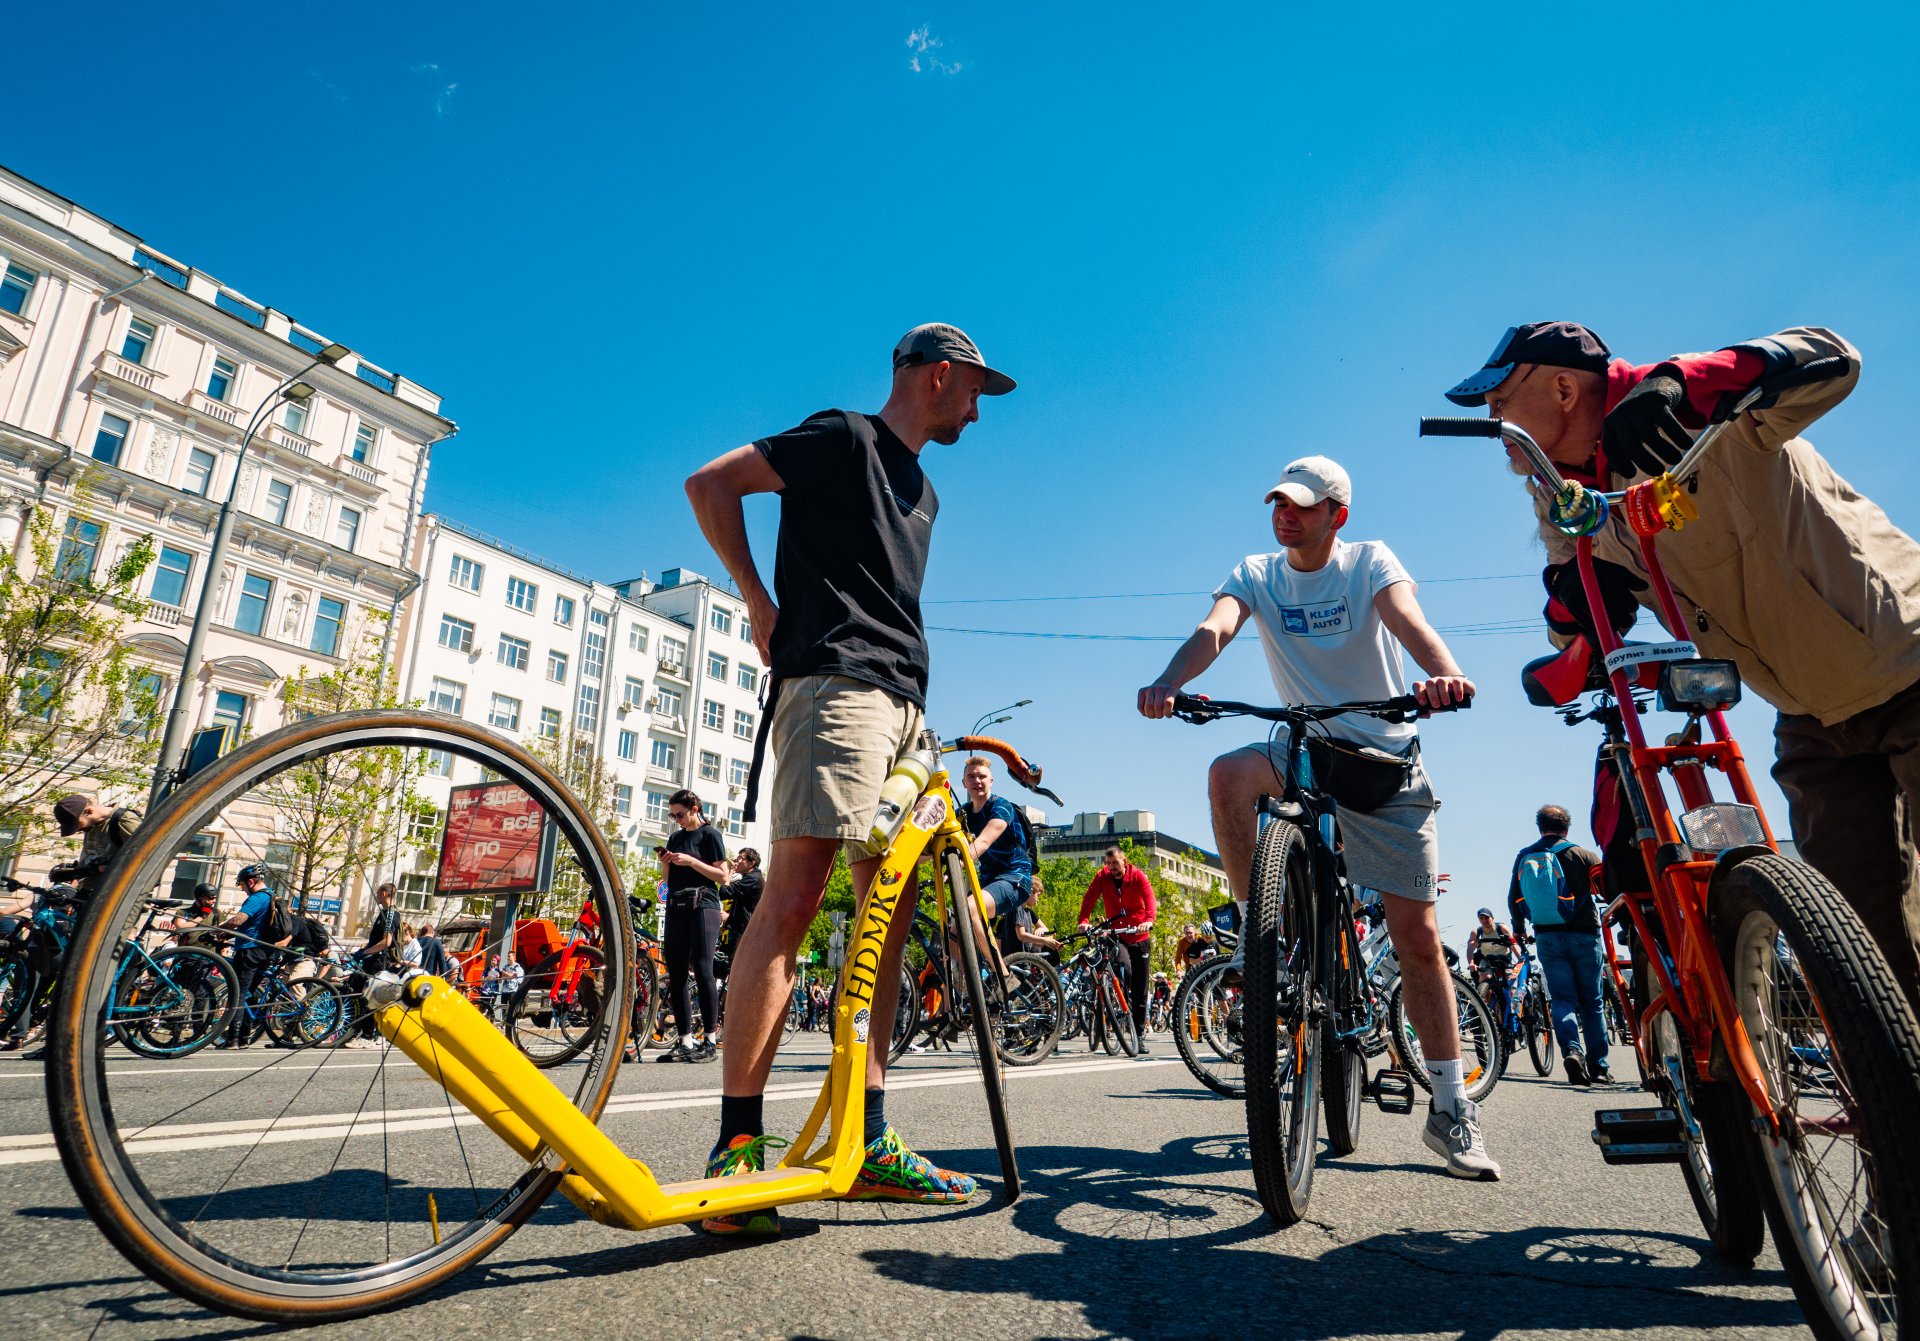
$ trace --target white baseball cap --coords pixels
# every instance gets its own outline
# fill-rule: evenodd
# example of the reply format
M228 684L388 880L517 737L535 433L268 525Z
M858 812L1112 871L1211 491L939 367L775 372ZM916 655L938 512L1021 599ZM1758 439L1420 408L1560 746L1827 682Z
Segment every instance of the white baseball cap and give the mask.
M1335 462L1325 456L1312 456L1295 460L1286 467L1279 482L1267 493L1265 501L1270 503L1283 494L1299 507L1311 507L1331 497L1342 506L1351 505L1351 484L1347 472Z

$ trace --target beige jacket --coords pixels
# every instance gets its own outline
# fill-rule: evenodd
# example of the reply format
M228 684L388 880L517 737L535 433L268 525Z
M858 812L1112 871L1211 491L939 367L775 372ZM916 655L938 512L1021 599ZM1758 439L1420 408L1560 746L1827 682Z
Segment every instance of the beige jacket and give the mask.
M1786 392L1773 407L1743 415L1729 427L1701 464L1696 502L1702 515L1678 533L1664 533L1654 542L1688 627L1669 631L1694 643L1704 657L1734 660L1746 686L1784 713L1812 715L1828 726L1884 702L1920 679L1920 547L1875 504L1858 494L1799 433L1849 394L1859 377L1859 354L1841 337L1826 329L1798 327L1762 342L1790 353L1796 366L1833 353L1850 356L1855 369L1844 377ZM1594 554L1647 577L1636 540L1618 512L1595 540ZM1545 524L1545 503L1535 495L1536 513L1553 562L1571 558L1574 542ZM1639 600L1658 617L1657 600L1650 586ZM1606 487L1617 490L1629 482L1616 474Z

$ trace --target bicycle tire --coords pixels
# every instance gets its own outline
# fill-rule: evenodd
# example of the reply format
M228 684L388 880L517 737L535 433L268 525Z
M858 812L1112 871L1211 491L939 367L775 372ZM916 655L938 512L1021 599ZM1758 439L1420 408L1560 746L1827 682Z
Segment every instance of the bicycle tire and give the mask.
M1187 971L1174 996L1171 1026L1179 1056L1191 1074L1211 1091L1231 1099L1245 1099L1244 1058L1241 1036L1241 1001L1223 999L1231 963L1226 956L1216 956ZM1216 1072L1217 1064L1239 1069L1238 1079L1232 1071ZM1215 1020L1215 1012L1230 1012L1231 1020ZM1222 1042L1227 1041L1227 1051L1221 1052Z
M1504 1069L1501 1055L1505 1046L1491 1012L1469 982L1457 972L1450 974L1454 984L1461 1037L1465 1097L1477 1103L1483 1101L1497 1085ZM1403 982L1395 982L1388 1003L1389 1033L1400 1059L1419 1087L1431 1094L1432 1085L1417 1038L1405 1016Z
M1311 1021L1311 996L1315 980L1314 892L1302 833L1288 821L1274 819L1261 831L1253 858L1247 924L1243 937L1247 1125L1256 1190L1270 1217L1282 1227L1296 1223L1305 1215L1311 1195L1317 1143L1320 1029Z
M1715 882L1712 910L1715 932L1734 998L1777 1110L1794 1119L1794 1130L1779 1138L1756 1131L1751 1140L1775 1247L1812 1330L1822 1340L1909 1331L1920 1316L1920 1156L1911 1137L1912 1116L1920 1110L1920 1029L1883 957L1837 889L1811 868L1773 854L1740 862ZM1823 1177L1846 1158L1845 1136L1853 1135L1854 1184L1823 1196ZM1851 1128L1813 1125L1829 1119L1823 1110L1837 1111ZM1852 1231L1845 1228L1850 1209L1861 1216ZM1869 1258L1880 1258L1886 1274L1877 1271Z
M1023 1186L1008 1108L1006 1084L990 1012L988 994L983 978L980 947L975 943L973 921L968 915L971 896L965 861L958 852L949 850L945 857L953 936L959 945L976 1052L1008 1204L1018 1201Z
M1027 951L1007 955L1004 962L1010 987L997 1032L1002 1060L1013 1066L1031 1066L1046 1060L1056 1049L1063 1024L1063 989L1056 968L1042 956Z
M0 963L0 1037L10 1034L19 1015L27 1008L32 975L25 964L17 957L9 957L4 963Z
M1526 1034L1529 1058L1536 1075L1543 1077L1550 1075L1553 1069L1557 1038L1551 1007L1537 983L1530 987L1522 1013L1522 1027Z
M1664 1010L1653 1021L1652 1041L1658 1056L1678 1065L1687 1092L1676 1096L1671 1073L1664 1065L1654 1088L1666 1104L1676 1108L1683 1100L1702 1136L1696 1142L1683 1130L1680 1137L1685 1150L1679 1164L1686 1189L1718 1258L1739 1271L1750 1268L1765 1242L1765 1211L1758 1169L1754 1165L1748 1117L1750 1106L1735 1082L1701 1082L1692 1063L1690 1047L1683 1041L1672 1013Z
M644 1053L650 1045L660 1012L658 967L649 954L639 952L636 956L634 1000L629 1031L629 1039L635 1050L636 1057Z
M510 1001L505 1015L503 1031L536 1068L550 1069L574 1060L594 1041L595 1025L603 1013L607 969L605 957L598 946L582 945L575 948L574 957L584 963L570 987L569 999L556 1006L552 998L559 979L557 966L529 974ZM690 1006L690 1013L698 1017L698 1003Z
M148 962L132 967L115 992L114 1013L133 1007L141 992L151 987L156 970L162 981L162 993L180 995L168 1001L172 1014L115 1022L112 1029L121 1044L138 1055L162 1061L185 1057L207 1046L226 1029L237 1006L238 988L237 976L226 958L204 948L173 946L150 953Z
M1351 1044L1339 1038L1338 1011L1329 1010L1323 1027L1320 1074L1326 1138L1330 1155L1337 1157L1351 1154L1357 1148L1364 1109L1366 1074L1366 1060L1356 1042ZM1358 965L1358 948L1352 942L1351 920L1345 927L1334 926L1334 951L1325 960L1334 973L1344 973L1343 965ZM1351 975L1351 985L1364 990L1356 972ZM1344 953L1339 952L1344 939Z
M913 974L903 965L900 972L901 982L896 1006L893 1030L890 1036L888 1057L889 1063L897 1061L907 1050L920 1030L921 1014L918 989Z
M1117 972L1108 963L1097 976L1097 985L1106 1049L1111 1056L1116 1050L1129 1058L1138 1053L1138 1040L1134 1032L1131 1011Z
M464 1223L436 1219L433 1243L415 1250L413 1237L371 1264L344 1264L341 1235L317 1233L311 1250L326 1257L308 1269L280 1259L281 1234L262 1232L285 1220L286 1205L253 1187L225 1213L184 1223L150 1178L159 1166L127 1145L109 1094L101 1027L119 947L147 892L158 885L179 850L232 802L299 765L352 749L443 750L479 764L527 792L558 829L562 850L578 863L604 924L616 927L608 954L623 975L631 947L617 871L607 842L558 777L516 744L457 718L415 710L376 710L297 721L233 750L191 777L162 803L128 842L96 893L66 955L65 987L55 1004L47 1080L53 1132L65 1168L86 1213L130 1263L167 1289L222 1313L281 1324L310 1325L378 1313L431 1290L489 1254L543 1204L562 1174L538 1153L526 1161L512 1155L504 1172L484 1167L493 1195ZM605 1046L583 1071L572 1101L591 1119L598 1117L610 1095L626 1024L626 984L602 1025ZM184 1170L215 1190L193 1204L207 1207L223 1192L210 1147L198 1148ZM304 1198L339 1187L302 1169L297 1184ZM222 1075L223 1092L230 1100L241 1082Z

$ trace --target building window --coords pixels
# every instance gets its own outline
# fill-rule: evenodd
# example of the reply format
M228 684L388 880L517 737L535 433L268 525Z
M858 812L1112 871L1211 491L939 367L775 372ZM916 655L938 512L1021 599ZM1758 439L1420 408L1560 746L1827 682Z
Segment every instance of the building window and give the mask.
M678 720L682 716L684 709L684 695L678 688L662 684L657 686L657 702L655 710L661 715Z
M650 748L650 763L655 767L671 771L677 770L678 746L672 742L661 739L653 739Z
M530 663L530 643L526 640L502 634L499 640L497 651L497 660L508 668L525 671Z
M458 716L463 712L465 684L436 676L432 680L427 705L434 710Z
M730 667L728 658L718 653L709 652L706 663L706 673L708 678L723 683L727 680Z
M614 806L615 814L622 817L630 817L632 813L633 789L630 785L622 784L616 784L614 791Z
M725 730L725 705L715 699L707 699L703 705L703 725L707 728L713 730Z
M637 758L637 734L629 730L620 730L617 735L616 748L617 757L622 760L632 762Z
M657 825L666 823L669 811L669 794L649 789L645 794L644 816L647 821Z
M120 353L121 358L128 363L144 366L156 336L156 328L150 323L137 318L131 318L124 338Z
M204 497L209 496L216 458L212 453L200 448L192 448L189 454L182 486L184 491Z
M272 580L258 575L249 575L244 580L235 613L233 628L257 636L263 636L273 589Z
M363 421L356 429L354 440L350 453L352 461L367 465L374 459L378 436L378 429L373 425Z
M748 761L735 758L728 761L728 782L730 786L745 787L749 778L750 766Z
M475 627L473 623L450 615L443 615L440 623L438 641L441 647L461 653L469 653L473 650Z
M396 908L411 912L425 913L429 911L431 900L438 890L434 875L423 873L403 873L399 876L395 902Z
M572 598L562 595L556 595L553 618L555 623L567 627L571 627L574 621L575 609L575 602Z
M648 630L644 627L636 624L629 627L629 646L632 651L643 653L647 650L648 642Z
M738 807L729 807L727 811L727 818L724 826L727 833L736 837L744 835L744 821L743 810Z
M518 731L522 704L520 699L493 692L487 725L503 730Z
M184 596L194 560L190 553L168 546L161 546L156 563L154 577L150 590L150 597L157 604L179 608L184 606Z
M579 687L576 705L576 729L581 732L591 734L597 732L599 722L600 700L600 687L583 682Z
M566 654L559 651L550 649L547 666L547 678L551 681L558 683L564 683L567 677L568 663L568 658Z
M685 669L688 648L685 641L672 637L662 637L660 644L659 660L661 664L673 666L678 672Z
M62 581L83 582L91 579L96 562L103 528L100 524L77 517L68 517L54 565L54 575Z
M438 845L441 832L441 812L428 806L408 813L405 830L405 844L412 848L424 848Z
M216 692L211 724L228 728L227 745L229 749L238 742L247 722L250 701L247 696L232 691Z
M304 436L309 418L309 410L305 404L298 402L288 402L285 407L282 422L287 431L297 436Z
M59 693L59 684L66 657L61 653L44 649L33 652L29 659L29 667L21 677L17 703L19 711L33 717L51 721Z
M743 662L737 668L736 682L741 689L751 692L758 692L758 671L753 667Z
M721 776L721 756L714 751L699 751L699 775L702 780L718 782Z
M234 361L223 356L216 356L205 389L205 394L211 399L217 402L225 403L232 392L237 375L237 366Z
M285 527L293 493L293 486L285 481L270 478L267 485L266 498L266 515L268 520L279 526Z
M582 675L600 680L604 672L611 619L608 612L594 609L590 606L588 612L588 625L583 641Z
M540 715L538 734L540 738L550 740L557 739L559 735L562 715L559 709L551 708L542 708Z
M23 313L38 277L36 273L16 264L9 263L0 279L0 309L16 315Z
M346 507L341 507L336 527L336 543L339 548L351 552L355 549L362 516L358 510Z
M537 585L516 577L509 577L506 586L506 600L509 607L526 612L531 613L535 610L538 592Z
M752 638L750 622L747 616L743 613L739 620L739 637L745 642L752 644Z
M318 601L310 647L312 651L330 656L337 655L345 611L345 603L333 598L321 597Z
M102 414L92 449L92 457L108 465L119 465L126 439L131 430L131 423L124 418L110 414Z
M433 749L424 752L424 765L426 774L430 776L451 778L453 771L453 755L448 751Z
M738 738L750 740L754 737L755 727L755 719L754 714L743 710L736 710L734 714L733 734Z
M642 680L632 677L626 677L624 681L622 703L629 709L639 709L644 705L645 693L645 686Z
M462 555L455 554L451 557L449 581L454 587L476 593L480 591L484 570L484 566Z
M731 634L733 625L733 612L725 607L716 605L710 609L710 627L716 632L723 634Z

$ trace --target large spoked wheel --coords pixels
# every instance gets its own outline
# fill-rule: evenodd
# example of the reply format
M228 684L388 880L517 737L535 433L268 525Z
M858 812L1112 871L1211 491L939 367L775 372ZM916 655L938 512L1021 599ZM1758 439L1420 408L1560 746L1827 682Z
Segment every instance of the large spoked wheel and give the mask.
M1280 1226L1295 1224L1305 1215L1311 1192L1317 1141L1321 1030L1311 1017L1315 986L1313 890L1303 837L1292 824L1276 819L1264 828L1255 849L1245 940L1245 1054L1248 1131L1256 1188L1265 1209Z
M1697 1139L1683 1129L1681 1137L1685 1150L1679 1165L1690 1196L1718 1257L1738 1270L1750 1267L1764 1244L1764 1209L1760 1185L1755 1181L1747 1123L1750 1107L1737 1085L1729 1081L1701 1084L1672 1014L1663 1010L1652 1020L1650 1041L1663 1068L1654 1089L1669 1106L1685 1106L1700 1131Z
M989 1000L990 994L981 972L986 948L977 944L967 904L971 896L964 859L957 851L946 852L945 871L954 939L959 942L961 965L978 1063L981 1071L1007 1202L1017 1201L1022 1187L1016 1147L1010 1124L1005 1076L997 1044L994 1016L999 1006Z
M897 1061L908 1049L921 1026L921 1010L918 988L913 973L903 965L894 1022L889 1044L889 1062Z
M1173 999L1171 1024L1178 1053L1190 1072L1211 1090L1226 1097L1241 1100L1245 1095L1241 974L1226 956L1217 956L1187 971Z
M1543 1077L1551 1074L1555 1059L1557 1040L1551 1008L1545 993L1536 981L1529 988L1522 1010L1522 1027L1526 1037L1529 1057L1536 1075Z
M1825 1339L1904 1337L1920 1318L1920 1151L1913 1138L1914 1113L1920 1113L1920 1029L1883 959L1841 895L1811 868L1772 855L1751 858L1726 873L1714 888L1714 922L1734 998L1775 1108L1780 1131L1755 1137L1768 1195L1765 1204L1777 1251L1815 1336Z
M1139 1045L1126 992L1120 973L1109 960L1101 960L1097 975L1097 989L1102 1025L1102 1039L1109 1055L1117 1051L1129 1057L1136 1055Z
M149 1059L183 1058L208 1044L226 1027L238 1000L237 975L226 958L205 949L175 946L156 951L146 960L130 964L115 989L112 1011L115 1037L130 1050Z
M638 950L635 957L634 994L630 1016L629 1041L637 1055L645 1052L651 1043L660 1010L659 995L659 970L651 956Z
M1453 973L1465 1089L1468 1099L1480 1103L1495 1087L1504 1068L1500 1031L1485 1002L1462 975ZM1425 1067L1425 1055L1418 1036L1405 1012L1403 983L1395 981L1389 1000L1388 1021L1394 1045L1416 1083L1430 1094L1431 1082Z
M256 861L291 803L315 807L315 778L345 779L403 814L359 802L345 817L360 852L392 851L415 813L399 802L418 797L427 751L452 757L456 783L484 771L496 787L517 787L557 831L556 883L570 882L615 932L604 949L618 996L606 1002L583 1066L571 1074L564 1094L590 1117L598 1117L611 1090L630 1003L630 932L611 852L597 828L554 774L516 745L456 718L402 709L298 721L222 757L173 793L124 847L70 946L55 1015L47 1079L54 1138L76 1192L91 1218L134 1265L165 1287L221 1312L284 1324L315 1324L378 1312L420 1295L482 1258L539 1208L561 1176L541 1152L518 1154L460 1111L454 1099L396 1048L375 1055L297 1044L291 1051L228 1051L215 1066L190 1057L172 1064L162 1083L122 1080L102 1039L122 946L146 896L168 879L199 834L219 833L227 851ZM390 867L351 873L362 890ZM539 822L525 840L538 852ZM364 1000L334 997L362 1013Z
M609 984L606 958L599 946L582 943L545 966L530 972L507 1006L504 1031L536 1067L551 1068L576 1059L594 1040L596 1031L604 1016Z
M1347 1002L1345 1011L1328 1011L1321 1042L1321 1081L1329 1153L1336 1157L1350 1154L1357 1148L1365 1098L1366 1059L1356 1040L1341 1040L1338 1026L1358 1013L1359 1002ZM1359 964L1359 955L1350 919L1338 919L1346 924L1332 928L1335 949L1326 962L1333 965ZM1357 969L1339 990L1364 990Z
M1005 956L1007 998L1000 1017L999 1032L1001 1058L1010 1066L1030 1066L1046 1060L1057 1046L1064 1019L1064 994L1057 970L1043 956L1022 952Z

